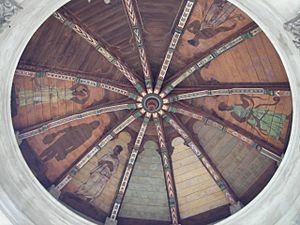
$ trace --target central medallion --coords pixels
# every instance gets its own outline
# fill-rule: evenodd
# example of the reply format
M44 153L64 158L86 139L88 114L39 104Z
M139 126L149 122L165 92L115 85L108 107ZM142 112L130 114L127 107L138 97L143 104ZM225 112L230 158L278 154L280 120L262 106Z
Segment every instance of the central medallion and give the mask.
M142 104L143 108L148 112L153 113L157 112L161 110L163 105L163 101L161 97L159 95L152 93L153 94L149 94L143 97Z

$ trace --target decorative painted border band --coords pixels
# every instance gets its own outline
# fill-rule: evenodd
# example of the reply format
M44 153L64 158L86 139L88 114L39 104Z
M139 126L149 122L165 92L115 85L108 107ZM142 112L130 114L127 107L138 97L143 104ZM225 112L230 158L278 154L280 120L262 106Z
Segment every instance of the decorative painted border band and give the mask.
M170 213L172 221L172 224L177 225L179 220L178 217L178 209L175 191L175 185L174 187L173 177L171 169L169 155L166 144L164 130L163 132L162 122L157 113L154 113L153 116L159 142L161 153L161 155L163 166L165 177L165 182L167 187L169 204Z
M136 41L136 45L138 49L139 56L143 71L144 75L145 83L148 94L153 92L152 81L152 76L149 63L147 59L146 53L145 51L142 33L136 14L135 9L133 5L132 0L123 0L124 7L130 22L133 35Z
M265 95L276 96L280 97L281 95L279 94L284 94L285 97L289 92L287 91L274 90L261 88L233 88L231 89L227 89L207 90L199 91L182 94L175 95L171 96L166 99L164 99L164 103L168 103L185 100L204 97L217 96L240 95L243 94L254 94Z

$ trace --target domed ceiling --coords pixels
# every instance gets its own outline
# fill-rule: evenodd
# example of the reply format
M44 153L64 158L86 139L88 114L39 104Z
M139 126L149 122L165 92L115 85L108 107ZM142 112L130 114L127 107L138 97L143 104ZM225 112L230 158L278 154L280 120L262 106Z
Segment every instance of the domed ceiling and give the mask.
M197 225L213 223L229 216L248 204L265 186L274 174L283 157L289 138L292 111L290 91L286 74L278 55L267 37L249 17L229 2L222 0L110 0L73 0L49 17L33 36L23 54L16 70L12 90L12 118L18 142L25 159L39 181L63 204L95 223L118 224L162 225L167 224Z

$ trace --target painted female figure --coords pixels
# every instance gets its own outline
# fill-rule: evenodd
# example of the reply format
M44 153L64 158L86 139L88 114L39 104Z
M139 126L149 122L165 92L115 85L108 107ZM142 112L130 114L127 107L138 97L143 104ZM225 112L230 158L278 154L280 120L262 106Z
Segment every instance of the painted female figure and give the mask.
M280 100L280 97L274 97L274 104L260 104L255 106L253 99L255 97L250 97L245 95L241 95L242 104L235 104L230 106L225 104L224 102L220 103L218 107L220 111L227 111L231 112L231 116L236 120L241 123L246 122L252 127L261 135L268 135L272 137L281 141L281 132L283 128L283 123L290 117L281 113L274 112L267 108L261 108L261 106L266 106L277 105Z
M88 124L86 123L74 126L71 126L57 132L46 135L43 139L43 144L52 144L44 150L40 156L41 159L44 163L54 158L58 161L63 160L67 157L67 155L78 148L83 144L91 137L93 132L96 128L100 126L100 122L96 120ZM59 136L59 138L55 138Z
M90 173L90 175L87 181L81 185L79 189L75 192L80 196L81 196L91 202L93 202L102 192L106 184L112 176L116 171L118 167L119 163L119 155L123 149L120 145L117 145L113 150L113 152L109 154L104 155L98 162L98 164Z
M54 87L42 86L37 86L36 90L28 89L20 89L17 96L17 101L19 106L34 105L51 103L55 103L64 100L69 100L74 102L78 104L84 104L88 99L90 94L89 90L87 86L82 84L76 84L69 88Z
M227 26L223 25L226 22L235 18L240 19L243 17L241 15L237 15L231 16L236 9L234 5L229 2L225 0L213 0L213 2L209 8L206 0L202 13L203 17L202 21L196 20L187 26L187 30L195 35L194 39L188 40L188 43L194 46L198 46L200 44L199 39L209 39L221 32L226 32L232 30L236 27L236 22L233 22L232 25Z

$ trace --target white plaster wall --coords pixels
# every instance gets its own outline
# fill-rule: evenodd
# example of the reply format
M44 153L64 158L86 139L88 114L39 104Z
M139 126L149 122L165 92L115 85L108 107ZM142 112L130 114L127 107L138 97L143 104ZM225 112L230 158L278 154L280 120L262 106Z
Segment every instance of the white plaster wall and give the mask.
M14 71L22 52L33 33L50 14L69 0L18 0L23 8L12 20L11 27L0 34L0 93L1 97L0 108L0 225L7 225L79 225L92 224L70 211L58 202L42 187L34 177L23 159L14 137L10 113L10 92ZM293 96L294 118L293 122L291 140L285 157L277 172L269 184L258 197L238 213L219 223L221 225L293 225L300 224L300 188L298 182L300 178L300 147L299 143L300 137L300 90L300 51L296 49L291 40L291 36L283 30L283 23L295 16L300 9L300 0L230 0L251 16L267 34L275 46L281 57L286 68L291 85Z
M0 34L0 94L1 98L0 105L0 122L1 126L0 135L0 209L2 212L0 214L0 224L27 225L60 225L64 224L79 225L92 224L66 208L50 195L37 181L27 166L18 148L14 135L10 113L10 92L14 70L21 55L27 43L37 28L57 9L67 2L67 0L52 1L48 0L25 0L21 3L22 9L12 19L11 28L7 28L4 32Z

